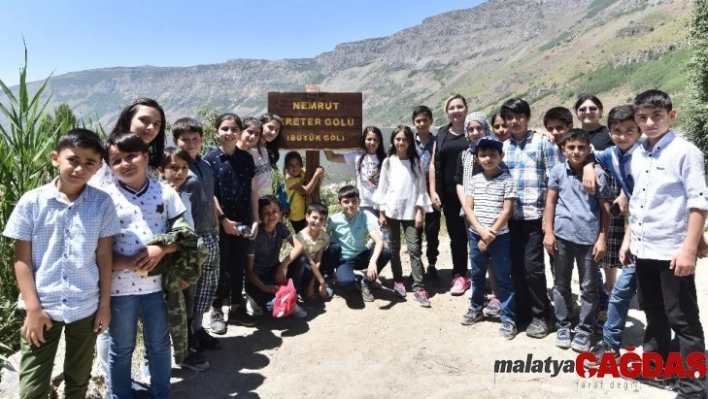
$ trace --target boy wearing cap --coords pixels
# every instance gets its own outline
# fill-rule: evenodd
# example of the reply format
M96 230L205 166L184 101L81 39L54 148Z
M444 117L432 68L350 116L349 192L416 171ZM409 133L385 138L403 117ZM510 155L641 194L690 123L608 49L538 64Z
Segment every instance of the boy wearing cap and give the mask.
M480 139L475 150L475 161L482 167L482 173L464 178L465 203L463 207L466 217L470 224L469 237L470 258L472 266L472 294L469 308L462 320L462 325L471 325L483 318L482 312L484 296L485 277L487 272L487 263L491 259L501 307L501 321L500 334L509 340L514 338L517 332L514 310L514 288L511 278L510 237L507 223L513 213L513 204L517 197L516 183L507 172L500 169L499 165L503 157L503 143L490 135Z

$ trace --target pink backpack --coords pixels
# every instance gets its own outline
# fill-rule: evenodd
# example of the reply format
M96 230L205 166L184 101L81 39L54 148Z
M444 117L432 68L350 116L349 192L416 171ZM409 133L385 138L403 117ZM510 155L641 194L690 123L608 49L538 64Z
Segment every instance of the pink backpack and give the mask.
M295 308L297 301L297 293L294 287L292 279L288 279L287 284L279 285L276 291L275 298L273 302L272 314L274 318L279 318L286 317L292 314Z

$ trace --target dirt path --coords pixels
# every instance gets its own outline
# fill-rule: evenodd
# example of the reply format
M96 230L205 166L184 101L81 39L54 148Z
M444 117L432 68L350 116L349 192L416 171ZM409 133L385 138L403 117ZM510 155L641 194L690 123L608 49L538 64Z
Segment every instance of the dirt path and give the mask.
M441 244L442 255L438 265L442 268L443 283L438 293L431 293L432 309L425 309L416 305L411 294L405 299L396 298L388 288L374 291L376 302L364 304L356 295L349 299L336 297L324 306L319 302L305 304L309 316L303 321L265 317L257 328L229 327L227 334L221 338L223 348L216 352L206 352L205 356L211 364L211 370L200 373L177 369L173 370L173 398L215 398L236 396L251 398L333 397L362 398L387 397L514 398L625 397L673 398L676 393L609 377L602 380L580 378L575 373L561 373L555 377L544 374L494 374L494 360L525 360L530 353L534 359L575 360L575 352L555 348L553 334L542 340L531 339L522 333L510 342L497 335L498 323L487 321L470 327L461 325L460 320L468 305L468 296L454 297L444 292L448 284L451 265L447 240ZM624 340L625 345L640 346L645 321L643 313L636 309L636 300L631 310ZM708 326L708 299L705 294L708 283L708 262L701 261L699 267L697 284L703 324ZM391 284L389 267L383 272L384 284ZM573 287L577 293L577 277ZM407 261L403 269L408 272Z

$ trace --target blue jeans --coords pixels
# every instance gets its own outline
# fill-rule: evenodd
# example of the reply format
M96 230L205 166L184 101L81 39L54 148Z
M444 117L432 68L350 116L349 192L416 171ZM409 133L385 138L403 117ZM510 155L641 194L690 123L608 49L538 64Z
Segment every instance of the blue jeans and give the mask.
M581 306L578 327L587 332L591 332L595 322L595 316L598 302L597 281L597 265L593 256L593 245L577 244L556 236L557 251L554 258L554 283L553 294L557 327L564 323L569 323L571 315L571 282L573 266L577 262L581 296Z
M341 247L339 243L331 243L325 252L322 263L336 263L336 275L338 284L342 289L346 289L354 287L356 282L356 277L353 270L361 270L367 268L374 250L373 248L368 249L349 259L344 259L340 258L341 254ZM379 273L391 259L391 252L388 248L384 247L377 261L377 269Z
M150 395L154 398L169 398L170 394L171 360L171 351L167 307L161 291L149 294L141 295L112 296L111 301L112 318L109 330L108 386L109 396L114 399L132 398L131 377L132 358L135 347L138 317L142 318L143 326L143 334L151 377Z
M610 296L607 314L607 320L603 328L603 340L615 349L619 349L625 324L631 301L637 290L636 268L633 264L631 267L624 267L617 280Z
M481 238L479 235L469 232L470 259L472 267L471 280L472 278L472 288L471 305L473 309L479 312L483 306L485 281L487 270L487 263L491 257L491 260L498 292L498 298L501 303L501 320L515 323L514 303L515 299L514 287L511 278L511 268L510 249L511 241L510 234L503 234L498 236L487 248L485 252L480 251L478 244Z

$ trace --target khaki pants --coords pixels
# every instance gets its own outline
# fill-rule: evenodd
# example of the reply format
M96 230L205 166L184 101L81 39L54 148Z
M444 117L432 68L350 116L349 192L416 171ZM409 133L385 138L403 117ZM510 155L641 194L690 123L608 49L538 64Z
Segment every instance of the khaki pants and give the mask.
M52 328L44 332L45 342L38 347L32 346L22 337L21 342L20 381L20 398L47 398L51 392L51 378L54 361L62 331L65 330L66 351L64 365L65 398L85 398L90 378L90 373L95 350L96 335L93 331L94 315L68 324L53 320Z

